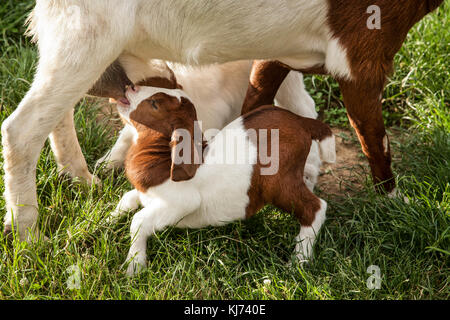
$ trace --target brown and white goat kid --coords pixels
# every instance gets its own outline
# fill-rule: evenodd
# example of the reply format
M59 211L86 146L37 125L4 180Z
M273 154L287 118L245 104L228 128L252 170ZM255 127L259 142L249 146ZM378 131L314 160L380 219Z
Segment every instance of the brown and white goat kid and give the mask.
M202 125L202 130L221 129L240 115L246 91L252 65L252 61L244 60L212 65L199 68L182 66L177 64L156 60L145 62L131 55L124 55L118 62L112 65L89 93L106 97L113 97L117 100L126 101L124 94L126 79L135 84L148 86L161 87L168 89L182 88L195 106L198 118ZM293 71L288 74L279 89L275 97L276 105L304 117L317 118L314 101L305 89L301 73ZM123 166L127 152L132 143L134 131L131 125L126 124L114 146L102 158L97 161L97 166L109 169L119 168ZM305 182L310 190L314 190L321 164L317 143L314 140L305 167ZM74 134L72 142L60 139L62 143L57 143L56 135L52 134L52 149L56 155L60 153L73 155L64 157L67 161L58 164L62 168L68 168L64 171L74 176L78 172L70 172L71 164L81 162L71 153L67 152L68 145L79 145ZM83 172L88 171L87 166Z
M135 210L142 204L142 209L135 214L130 228L132 243L127 259L129 263L127 274L132 275L144 268L146 261L146 246L148 237L168 226L176 226L182 228L198 228L208 226L217 226L251 217L266 204L270 203L284 210L293 212L302 226L297 238L296 255L301 262L311 257L315 237L325 219L327 203L313 194L306 186L303 180L304 167L313 139L319 141L323 161L335 162L335 140L330 128L321 122L313 119L300 117L286 110L272 106L263 106L236 119L215 135L206 145L203 140L194 105L182 90L151 87L130 87L126 94L130 104L119 104L118 109L122 117L135 128L136 136L127 156L125 165L127 177L135 188L123 196L111 218L115 219L130 210Z

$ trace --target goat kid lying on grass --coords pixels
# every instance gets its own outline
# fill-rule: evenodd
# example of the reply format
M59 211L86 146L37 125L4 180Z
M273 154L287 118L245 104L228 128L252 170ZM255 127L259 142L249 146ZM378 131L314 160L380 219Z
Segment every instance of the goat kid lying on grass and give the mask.
M127 274L131 276L145 268L147 240L152 234L169 226L184 228L199 228L207 226L217 226L251 217L265 205L270 203L286 211L293 212L301 225L295 252L298 259L304 261L311 257L315 237L325 219L327 203L313 194L306 186L303 179L304 166L313 140L319 140L323 161L334 162L336 157L334 136L328 126L317 120L298 116L286 110L272 106L263 106L238 118L223 129L205 145L198 121L195 108L183 90L136 86L127 88L126 97L130 103L118 103L118 110L124 120L134 127L136 136L127 156L125 168L128 178L135 188L123 196L111 218L116 219L128 211L143 207L133 218L130 230L132 242L127 259L128 265ZM270 164L265 160L270 152Z

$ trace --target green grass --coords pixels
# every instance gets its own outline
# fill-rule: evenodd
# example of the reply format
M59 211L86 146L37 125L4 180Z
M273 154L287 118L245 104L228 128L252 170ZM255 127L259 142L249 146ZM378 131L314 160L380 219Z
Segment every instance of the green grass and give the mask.
M127 279L121 266L129 248L129 227L131 218L124 219L116 226L107 225L104 220L130 186L122 174L98 173L104 182L102 187L88 187L75 184L65 177L59 177L49 146L44 147L37 170L37 177L41 228L52 241L30 245L16 241L10 245L0 234L0 299L446 299L450 297L449 271L450 237L450 145L449 80L450 7L448 2L436 13L427 17L411 31L403 48L396 58L396 70L385 91L385 120L399 135L392 137L394 166L402 193L410 199L409 205L398 199L388 199L375 194L369 178L363 188L355 186L353 195L336 197L321 194L329 203L328 218L316 242L314 262L304 268L288 268L286 264L294 248L294 239L300 226L289 214L269 207L250 220L221 227L196 230L167 229L148 241L149 269L137 278ZM32 8L32 1L9 1L0 5L0 122L7 118L20 101L30 84L36 63L36 49L22 35L26 11ZM90 166L112 145L115 137L108 136L108 124L95 122L96 106L82 100L75 113L80 143ZM336 82L328 77L306 77L307 85L326 121L336 126L347 126L347 121ZM377 264L382 275L381 290L367 289L367 267ZM77 274L70 270L72 265L80 269L80 288L71 290L67 282ZM4 200L0 199L0 205L4 214ZM266 279L272 280L269 285L263 285ZM0 191L5 189L1 180Z

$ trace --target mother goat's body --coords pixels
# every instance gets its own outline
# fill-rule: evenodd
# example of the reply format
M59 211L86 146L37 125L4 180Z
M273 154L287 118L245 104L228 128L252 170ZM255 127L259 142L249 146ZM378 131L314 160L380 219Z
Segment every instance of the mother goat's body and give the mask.
M38 42L40 58L34 81L29 91L13 114L2 125L2 136L5 176L5 196L7 209L5 228L10 230L13 219L21 239L29 239L33 232L38 235L36 225L38 214L38 206L35 183L36 165L40 151L47 137L72 109L75 104L90 88L109 65L124 53L129 53L144 59L153 58L198 65L245 59L273 59L280 60L294 69L312 68L320 65L329 73L339 78L350 80L354 77L348 58L348 48L343 47L339 38L329 27L330 6L343 1L323 0L248 1L226 0L188 0L184 1L168 0L161 1L153 0L104 0L92 1L86 0L58 1L38 0L30 22L30 32ZM403 3L418 2L420 13L426 9L421 1L408 1ZM442 2L430 0L422 2L434 5ZM345 5L352 6L353 1L347 1ZM385 4L387 0L373 1ZM417 21L416 16L407 23ZM81 152L74 148L73 153Z
M31 22L30 32L39 40L41 49L48 47L55 46L55 42L73 42L80 41L77 46L91 47L93 42L99 42L95 46L101 45L103 41L109 41L105 48L115 45L118 50L130 53L145 60L151 58L167 60L192 65L201 65L247 59L274 59L288 61L294 68L308 68L325 63L330 73L350 77L345 52L329 28L327 23L328 7L328 0L298 0L272 1L258 0L246 2L233 0L217 1L202 0L175 1L171 0L159 1L136 0L128 1L107 0L97 1L73 0L65 6L54 1L38 1ZM71 54L71 59L77 59L77 51L66 48Z

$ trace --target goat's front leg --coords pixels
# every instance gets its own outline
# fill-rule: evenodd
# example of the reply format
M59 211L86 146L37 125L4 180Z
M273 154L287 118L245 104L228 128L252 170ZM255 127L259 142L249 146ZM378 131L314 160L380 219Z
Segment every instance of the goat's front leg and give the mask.
M138 209L141 204L138 190L134 189L124 194L116 208L110 215L107 219L107 223L111 223L118 220L120 218L129 211Z
M135 137L136 131L133 126L127 124L121 131L118 139L112 148L101 158L97 162L96 166L103 166L109 170L122 167L124 164L127 153Z
M125 263L128 263L127 272L127 276L132 276L142 271L146 267L147 263L146 251L147 245L147 239L156 232L160 231L169 226L174 225L180 220L182 219L187 212L177 210L176 208L172 208L168 205L157 200L150 206L144 208L135 214L131 223L130 232L132 243Z
M55 156L59 172L64 174L67 173L73 178L79 178L84 182L89 184L93 183L100 183L99 179L90 173L86 162L78 141L76 130L74 124L73 113L74 111L72 107L65 115L62 120L51 133L49 136L52 150Z
M392 192L395 186L395 181L391 169L391 157L389 139L386 133L382 115L382 100L383 85L368 83L368 81L353 81L339 80L340 87L344 100L350 122L357 134L364 153L368 159L374 181L378 185L377 188L380 192Z
M146 198L142 200L144 208L135 214L132 221L130 229L131 239L132 243L127 257L126 264L128 262L127 275L132 276L144 269L146 265L146 246L148 237L169 226L174 226L185 217L191 214L197 210L201 202L201 198L198 192L191 184L182 182L173 183L172 181L156 187L156 191L150 193L146 192Z
M40 59L35 78L30 89L18 107L2 125L2 142L3 146L6 213L4 220L4 233L10 233L14 227L21 240L31 240L40 235L36 225L38 217L38 205L36 191L36 167L40 152L48 136L70 111L80 98L84 95L106 68L119 54L114 48L97 47L94 43L90 43L85 34L80 34L79 42L72 34L69 40L50 44L40 43ZM80 41L86 45L80 46Z

